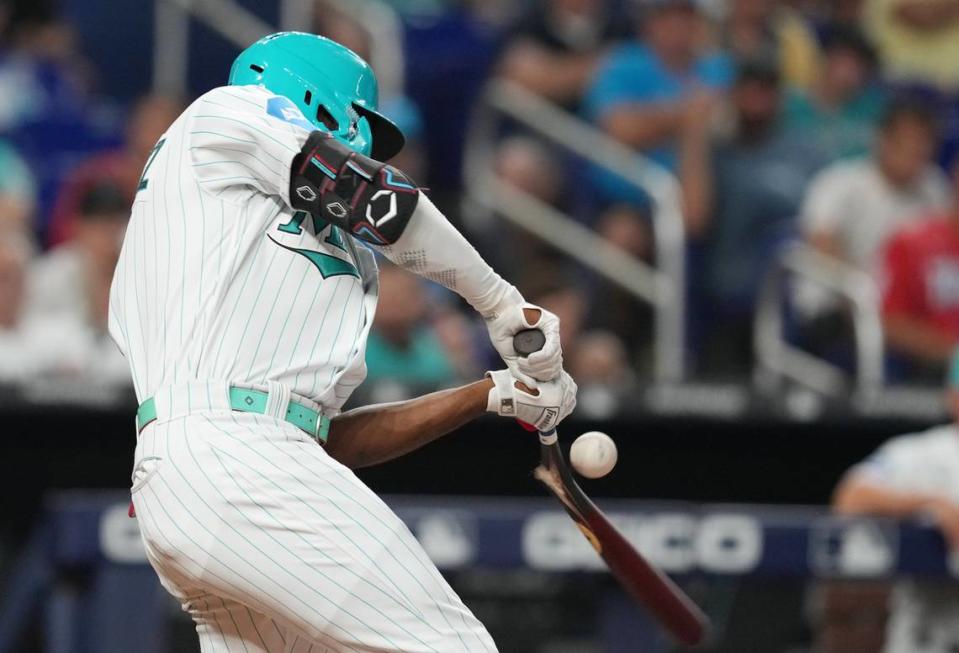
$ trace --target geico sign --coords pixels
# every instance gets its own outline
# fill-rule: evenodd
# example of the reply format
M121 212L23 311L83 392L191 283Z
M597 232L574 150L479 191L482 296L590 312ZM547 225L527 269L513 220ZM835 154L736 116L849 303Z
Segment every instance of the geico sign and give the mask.
M623 535L651 561L665 571L679 573L697 570L716 573L740 574L754 570L760 562L763 545L763 530L758 520L748 515L718 513L700 516L683 513L664 513L643 515L607 515ZM535 513L524 522L522 537L523 558L531 568L553 571L603 568L602 561L568 516L558 512Z

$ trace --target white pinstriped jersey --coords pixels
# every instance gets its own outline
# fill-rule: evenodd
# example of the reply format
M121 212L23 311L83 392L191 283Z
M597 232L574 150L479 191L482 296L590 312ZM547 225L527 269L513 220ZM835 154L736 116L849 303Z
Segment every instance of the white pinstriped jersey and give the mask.
M143 401L162 387L194 380L219 380L255 384L276 381L330 409L337 410L365 377L364 347L376 305L376 273L372 253L332 226L290 209L288 190L291 163L313 129L293 103L258 86L218 87L199 98L172 125L157 144L145 168L111 290L109 330L130 364L139 401Z

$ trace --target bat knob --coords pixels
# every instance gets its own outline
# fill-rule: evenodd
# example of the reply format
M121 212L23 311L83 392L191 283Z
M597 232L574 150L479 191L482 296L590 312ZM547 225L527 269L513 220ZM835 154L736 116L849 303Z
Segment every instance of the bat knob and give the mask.
M518 331L513 338L513 346L518 355L525 357L540 350L544 347L546 340L544 333L539 328L529 328Z

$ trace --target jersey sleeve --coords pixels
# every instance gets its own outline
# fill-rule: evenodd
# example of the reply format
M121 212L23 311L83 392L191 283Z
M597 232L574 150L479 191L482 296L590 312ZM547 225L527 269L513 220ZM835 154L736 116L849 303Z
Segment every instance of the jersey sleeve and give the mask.
M924 466L924 448L922 444L922 436L908 435L895 438L885 443L871 455L853 467L849 472L860 479L874 485L892 490L907 490L915 481L915 476Z
M217 88L198 99L193 107L189 129L189 147L192 170L201 186L209 192L228 200L241 201L253 192L278 196L289 206L289 184L293 158L298 154L314 128L288 98L274 95L261 87L239 86Z

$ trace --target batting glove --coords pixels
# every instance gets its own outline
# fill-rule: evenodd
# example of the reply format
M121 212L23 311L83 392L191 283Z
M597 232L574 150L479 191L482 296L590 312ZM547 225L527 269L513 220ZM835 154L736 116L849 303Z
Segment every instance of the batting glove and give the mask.
M572 412L576 405L577 386L569 374L562 370L555 380L541 383L529 392L516 386L521 382L508 369L485 373L493 381L494 387L489 391L487 410L503 416L512 417L534 426L541 431L548 431L557 425Z
M563 359L559 333L559 319L556 315L537 306L527 303L518 303L508 307L486 321L492 344L516 379L521 381L531 388L538 388L538 382L550 381L559 377L562 370ZM513 337L519 331L535 327L543 332L546 340L542 349L526 357L519 357L513 346ZM531 324L527 319L523 309L534 309L540 312L539 320Z

